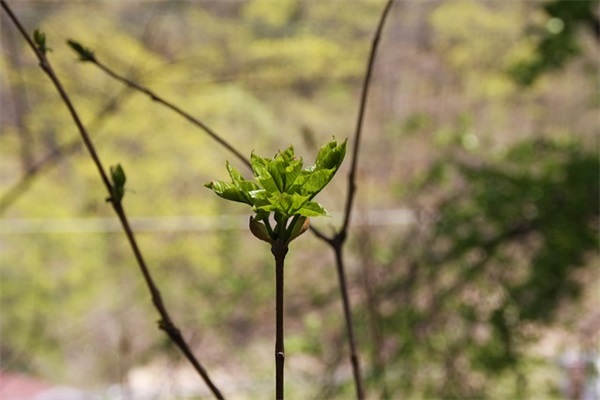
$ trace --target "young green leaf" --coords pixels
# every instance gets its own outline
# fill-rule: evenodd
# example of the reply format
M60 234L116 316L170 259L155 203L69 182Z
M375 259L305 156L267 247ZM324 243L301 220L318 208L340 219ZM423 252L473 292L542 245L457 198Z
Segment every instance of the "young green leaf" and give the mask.
M345 156L346 150L347 139L342 143L339 146L334 138L333 140L325 145L320 149L316 158L315 165L315 170L324 169L333 169L337 171L343 160Z
M273 161L263 158L252 153L251 156L251 166L255 177L264 190L270 193L278 192L279 190L277 185L274 180L269 171L269 164Z
M51 51L51 49L46 47L46 38L45 34L41 31L36 29L34 32L33 37L34 41L37 45L38 49L42 54L46 54L46 52Z
M208 188L212 190L216 194L221 197L232 201L244 203L252 205L247 196L239 189L235 185L231 183L220 181L212 181L204 185Z
M307 201L297 213L303 216L310 217L324 216L328 216L329 214L323 207L322 205L316 202L312 201Z
M261 190L260 186L253 182L245 180L239 172L227 162L226 165L229 174L233 184L240 192L245 199L244 203L245 202L251 205L254 204L256 192Z
M320 169L322 170L303 171L302 175L296 180L296 185L290 189L294 192L297 192L304 195L308 195L312 199L329 183L336 171L333 169Z
M302 170L303 162L301 158L295 158L293 147L291 146L277 155L274 160L269 166L269 170L275 181L279 181L279 188L281 192L288 192L290 187L292 186Z
M111 191L111 196L109 200L119 203L121 202L125 192L126 175L121 165L119 164L110 167L110 174L112 182Z

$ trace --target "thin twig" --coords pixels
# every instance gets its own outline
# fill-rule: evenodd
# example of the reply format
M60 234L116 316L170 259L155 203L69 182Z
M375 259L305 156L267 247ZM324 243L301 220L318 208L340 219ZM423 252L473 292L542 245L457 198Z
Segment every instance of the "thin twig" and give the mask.
M350 170L348 176L348 189L345 206L343 224L339 231L331 238L326 236L317 230L313 230L317 237L327 242L334 250L340 290L342 298L344 315L346 320L348 340L350 349L350 356L357 398L364 399L365 395L361 370L353 328L350 300L347 287L343 254L343 246L347 237L357 186L356 178L364 117L366 110L369 88L381 34L394 0L388 0L382 13L372 41L370 53L365 78L363 84L354 138Z
M354 200L357 187L356 178L364 117L368 98L368 92L381 34L394 0L388 0L382 13L372 41L366 74L363 84L356 126L355 130L351 164L348 176L348 189L344 211L343 225L333 236L329 237L317 229L311 226L311 230L317 237L330 245L334 251L340 290L343 304L343 308L347 329L348 340L350 349L350 357L355 383L357 399L364 399L365 396L359 359L354 335L350 301L347 286L347 282L345 274L345 265L343 255L343 246L347 237Z
M99 61L94 57L93 59L87 60L95 65L108 75L131 88L141 92L145 94L155 101L167 107L186 119L194 125L200 128L214 140L233 154L250 169L250 161L238 151L232 145L201 121L174 104L161 97L151 90L127 78L120 75Z
M388 1L382 13L372 41L366 74L363 84L357 121L354 137L354 142L350 169L348 177L348 191L346 199L346 203L344 217L344 221L340 233L345 236L348 228L357 185L356 180L357 169L364 117L366 110L369 88L379 43L380 37L388 15L394 0L388 0Z
M133 232L130 227L126 214L119 199L115 199L113 195L111 203L122 225L151 295L153 302L161 317L159 327L166 332L173 342L177 345L204 380L217 399L223 399L222 395L210 379L206 371L195 357L179 331L172 321L165 307L158 289L154 282L137 243ZM1 5L36 55L40 63L40 67L49 77L69 111L84 143L108 192L112 197L112 186L90 137L81 121L75 108L57 76L54 72L44 52L36 46L8 5L4 0L0 0Z

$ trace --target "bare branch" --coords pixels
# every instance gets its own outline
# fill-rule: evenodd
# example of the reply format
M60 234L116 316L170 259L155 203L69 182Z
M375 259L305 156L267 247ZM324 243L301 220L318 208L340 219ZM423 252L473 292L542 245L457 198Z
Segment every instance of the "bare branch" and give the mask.
M220 392L212 382L204 368L193 354L177 327L173 323L162 300L160 293L149 271L130 226L120 199L115 199L113 195L113 188L111 183L88 133L81 121L75 108L48 60L45 53L44 43L45 37L36 31L36 39L41 36L42 40L38 40L39 47L34 43L8 5L4 0L0 0L1 5L36 55L40 63L40 67L47 75L52 82L69 111L78 129L85 146L88 151L111 198L111 204L122 225L151 295L153 302L161 317L159 327L166 332L171 339L180 349L201 376L217 399L224 399Z
M377 53L380 37L388 15L394 0L388 0L388 1L382 13L375 33L372 42L367 69L363 85L354 137L353 149L350 169L348 177L348 190L345 209L344 220L342 227L339 234L345 236L348 228L357 185L356 178L364 117L366 109L371 78L374 65Z
M131 88L145 94L153 100L165 106L186 119L191 123L201 129L214 140L233 154L250 169L250 161L244 156L228 142L219 135L213 130L201 121L171 102L161 97L151 90L117 73L99 61L97 57L87 49L75 42L69 41L70 46L78 45L87 51L92 55L82 59L82 61L91 62L108 75L113 78Z

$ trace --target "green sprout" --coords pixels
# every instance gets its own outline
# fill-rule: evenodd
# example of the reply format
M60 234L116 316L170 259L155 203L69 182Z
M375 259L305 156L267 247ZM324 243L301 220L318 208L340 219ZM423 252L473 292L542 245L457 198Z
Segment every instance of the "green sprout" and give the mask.
M256 181L245 180L240 173L227 162L226 166L232 182L213 181L205 185L221 197L225 199L250 205L256 214L250 218L250 229L254 236L272 244L277 241L281 241L286 245L308 229L309 217L329 215L322 205L312 200L331 180L343 161L346 150L346 141L340 144L334 139L321 148L317 155L314 165L304 168L302 158L296 158L292 146L276 154L273 159L263 158L254 154L251 155L251 166ZM271 226L270 216L274 217L275 227Z
M41 53L45 55L47 51L48 52L53 50L49 48L46 45L46 35L41 31L36 29L33 34L33 38L35 43L36 44L38 49Z
M125 188L126 176L124 171L121 165L119 164L110 167L110 173L112 182L111 187L111 197L107 198L107 201L110 201L114 203L119 203L121 202L125 192Z

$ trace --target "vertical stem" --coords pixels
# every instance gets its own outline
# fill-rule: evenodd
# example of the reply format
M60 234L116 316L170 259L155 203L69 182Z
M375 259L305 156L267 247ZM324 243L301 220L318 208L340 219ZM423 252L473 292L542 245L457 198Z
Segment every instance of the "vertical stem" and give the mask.
M343 306L343 310L347 327L348 340L349 342L351 363L352 367L357 399L363 399L365 398L361 372L358 354L356 348L356 343L353 328L350 301L347 288L343 258L342 248L343 240L333 242L336 260L336 264L338 275L339 283Z
M288 249L287 245L280 239L273 243L271 251L275 258L276 266L276 328L275 351L276 375L275 379L276 391L276 400L284 400L284 363L285 359L284 338L284 262Z
M393 4L394 0L388 0L382 13L372 41L365 78L363 82L359 109L354 137L350 170L348 176L348 189L346 199L343 224L337 234L330 239L313 228L314 233L320 238L329 243L334 250L339 283L347 328L351 362L352 366L357 398L364 399L365 395L358 355L356 350L350 304L346 281L342 250L350 225L350 219L357 188L356 178L358 165L358 159L361 142L362 130L368 97L368 93L379 42L384 25Z

